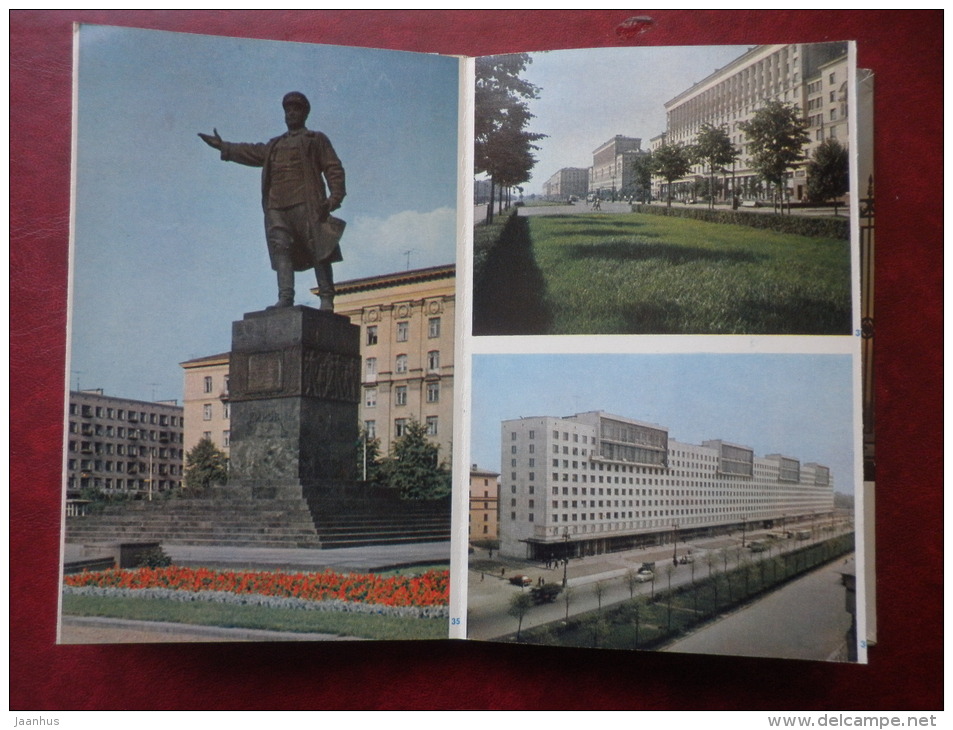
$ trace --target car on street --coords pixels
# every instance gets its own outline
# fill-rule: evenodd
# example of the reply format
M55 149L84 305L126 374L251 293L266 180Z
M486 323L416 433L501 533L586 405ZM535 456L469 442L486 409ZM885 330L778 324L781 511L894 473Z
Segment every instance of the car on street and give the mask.
M514 585L523 586L527 586L532 585L533 581L528 575L518 574L510 577L509 582Z
M635 580L639 582L648 582L653 580L655 576L654 572L646 569L642 569L637 572L635 576Z

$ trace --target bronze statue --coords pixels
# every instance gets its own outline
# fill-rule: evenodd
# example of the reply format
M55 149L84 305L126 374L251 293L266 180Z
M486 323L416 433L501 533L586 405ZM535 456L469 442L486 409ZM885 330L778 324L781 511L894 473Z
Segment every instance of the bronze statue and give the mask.
M265 143L234 143L223 141L215 128L212 135L198 134L208 145L221 151L221 159L255 167L262 167L262 201L271 266L277 272L278 300L273 308L290 307L294 302L294 272L314 268L319 290L321 310L333 311L334 290L332 264L342 260L339 243L345 222L329 214L339 208L346 193L344 169L326 134L306 129L305 123L310 111L309 100L301 92L289 92L282 100L288 132Z

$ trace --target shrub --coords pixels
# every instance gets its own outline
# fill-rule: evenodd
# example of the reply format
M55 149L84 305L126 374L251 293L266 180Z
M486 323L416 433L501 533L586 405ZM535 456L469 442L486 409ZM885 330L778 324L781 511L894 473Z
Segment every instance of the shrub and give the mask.
M696 208L671 208L654 205L633 204L632 208L633 212L693 219L713 223L742 225L754 228L767 229L782 233L814 237L825 237L845 240L849 240L850 223L848 218L818 218L767 213L755 213L744 211L712 210Z

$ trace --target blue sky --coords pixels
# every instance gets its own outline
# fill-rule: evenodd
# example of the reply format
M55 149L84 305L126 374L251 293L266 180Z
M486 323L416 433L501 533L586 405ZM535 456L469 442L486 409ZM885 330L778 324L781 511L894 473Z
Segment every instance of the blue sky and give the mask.
M498 471L500 467L500 423L505 420L536 416L566 416L585 411L600 410L668 427L670 438L686 443L699 444L708 439L721 439L752 447L757 457L776 452L801 460L830 466L837 491L853 491L852 358L848 355L750 354L686 354L615 354L475 355L473 359L471 463Z
M589 167L592 163L592 150L617 134L642 138L642 148L647 149L650 139L666 130L664 103L744 53L749 46L698 46L694 47L657 47L580 49L529 54L533 60L522 77L542 88L539 98L528 103L536 117L531 123L531 130L550 135L539 143L538 162L525 192L540 194L545 181L563 167Z
M277 290L265 247L260 198L260 170L222 161L196 134L216 129L228 141L262 142L285 131L280 98L291 89L305 93L313 105L307 126L327 133L346 168L348 195L338 215L349 223L342 244L345 260L334 267L337 281L455 261L458 60L433 55L228 38L82 25L79 34L78 110L70 388L105 388L105 394L138 399L182 399L182 360L230 350L231 322L275 302ZM307 290L315 284L311 271L297 275L296 303L317 303Z

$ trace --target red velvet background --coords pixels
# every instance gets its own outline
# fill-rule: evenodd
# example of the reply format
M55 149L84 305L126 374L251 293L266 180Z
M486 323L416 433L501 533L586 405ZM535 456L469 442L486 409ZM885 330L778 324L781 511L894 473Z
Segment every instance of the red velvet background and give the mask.
M464 708L551 709L938 709L942 707L941 399L942 387L942 11L622 11L142 11L11 11L11 654L11 709L439 709ZM778 43L853 39L859 41L859 65L876 72L877 257L876 262L877 517L879 643L866 666L715 657L537 648L471 642L84 646L55 646L68 251L72 22L79 22L468 55L589 46ZM656 21L647 32L625 40L616 27L636 12Z

